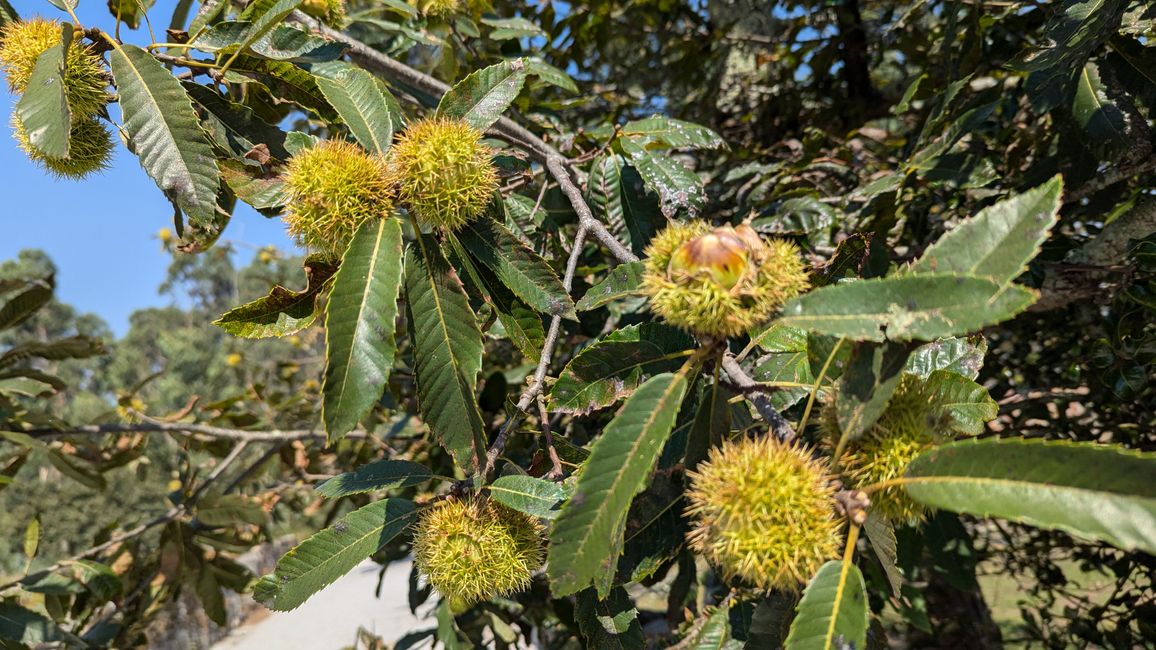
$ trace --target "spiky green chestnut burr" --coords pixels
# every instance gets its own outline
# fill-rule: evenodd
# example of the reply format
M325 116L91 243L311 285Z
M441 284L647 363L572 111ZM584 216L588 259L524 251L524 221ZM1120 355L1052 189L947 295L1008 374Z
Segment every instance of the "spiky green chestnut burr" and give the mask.
M842 548L841 522L836 513L833 498L836 488L825 461L815 459L808 449L783 443L770 436L755 439L743 439L712 449L707 460L688 474L691 484L687 492L689 503L686 512L697 524L687 537L691 547L720 569L727 578L739 578L760 588L794 590L809 579L824 562L837 556Z
M61 158L46 156L30 142L26 130L14 114L12 121L14 136L19 146L31 160L58 178L65 178L78 180L107 168L110 160L114 144L109 132L95 117L73 122L69 138L69 156Z
M423 226L454 230L473 220L484 212L498 186L497 172L491 160L492 151L481 142L482 134L464 121L441 118L427 118L411 123L392 148L392 172L397 188L399 200Z
M303 12L321 21L330 27L339 28L344 26L347 17L345 4L345 0L304 0L300 7Z
M951 435L941 408L920 377L908 374L903 377L879 419L859 438L849 443L839 461L840 472L850 487L858 489L902 477L909 463L917 456ZM872 492L870 508L891 523L899 525L917 525L929 510L911 498L900 485ZM837 419L835 403L832 399L821 411L821 427L824 443L834 450L842 434Z
M381 157L369 154L354 144L343 140L328 140L300 152L289 161L283 178L291 200L283 217L291 234L306 248L334 259L340 258L360 225L368 219L389 217L394 204L386 163Z
M702 337L725 338L740 335L769 319L782 303L806 290L810 284L802 259L794 243L778 240L763 241L749 226L711 228L703 221L684 223L673 223L656 236L648 248L642 287L650 297L651 309L671 323Z
M414 529L413 553L416 566L438 592L447 599L455 612L463 611L475 603L499 595L506 595L529 587L532 572L540 567L544 559L542 528L535 519L479 495L442 501L425 510Z
M417 0L417 7L423 15L432 17L445 18L451 16L460 10L462 4L461 0Z
M0 66L5 72L11 90L17 93L25 92L37 59L44 51L61 43L61 23L38 18L27 21L12 21L0 29ZM109 96L106 90L108 82L102 59L79 41L74 38L66 54L64 83L69 107L74 122L84 121L95 116L108 102Z

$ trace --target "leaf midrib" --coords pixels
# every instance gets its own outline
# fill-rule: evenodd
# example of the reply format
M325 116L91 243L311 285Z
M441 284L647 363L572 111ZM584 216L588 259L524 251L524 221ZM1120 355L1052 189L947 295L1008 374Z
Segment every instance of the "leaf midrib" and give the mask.
M361 330L364 324L365 305L371 293L370 289L374 282L375 272L378 265L378 259L387 218L381 218L378 223L371 260L367 270L365 284L361 294L361 299L358 303L357 315L350 337L350 342L343 366L344 370L337 397L339 411L344 411L347 392L347 387L350 382L352 374L349 370L353 365L354 350ZM327 317L326 328L331 332Z

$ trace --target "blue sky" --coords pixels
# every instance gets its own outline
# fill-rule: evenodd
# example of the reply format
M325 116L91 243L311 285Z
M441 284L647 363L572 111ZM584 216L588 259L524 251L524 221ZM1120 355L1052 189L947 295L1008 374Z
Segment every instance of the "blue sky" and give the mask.
M23 248L39 248L48 252L59 268L57 288L59 298L85 312L93 312L104 318L119 336L127 330L128 316L137 308L167 304L172 300L157 293L171 257L162 250L156 235L161 228L172 227L172 208L132 155L119 144L110 170L83 181L55 180L25 158L11 137L7 116L17 99L7 92L6 82L0 89L0 103L5 110L0 127L0 259L12 259ZM244 263L257 248L272 244L284 249L292 246L279 220L269 220L241 204L222 238L233 243ZM86 27L98 26L111 33L114 21L103 0L81 0L77 12ZM38 15L67 20L67 16L44 0L16 0L12 3L23 19ZM149 13L159 37L168 23L175 0L159 0ZM122 28L121 39L146 45L150 40L144 27L134 33Z

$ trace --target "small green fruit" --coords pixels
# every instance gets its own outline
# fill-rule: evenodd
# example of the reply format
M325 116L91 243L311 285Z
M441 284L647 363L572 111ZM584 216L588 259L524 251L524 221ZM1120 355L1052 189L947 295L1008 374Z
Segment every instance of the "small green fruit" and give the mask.
M671 323L702 337L723 338L740 335L769 319L782 303L808 288L809 281L797 248L792 243L778 240L765 242L747 225L711 229L705 222L672 223L654 238L648 249L642 289L650 296L651 309Z
M454 230L473 220L484 212L498 186L497 172L491 161L492 151L481 142L482 133L463 121L440 118L428 118L411 123L392 149L392 174L398 189L399 200L423 226Z
M61 43L61 27L59 22L36 18L28 21L13 21L0 28L0 66L7 76L10 89L17 93L25 92L37 59L46 50ZM108 82L102 59L78 40L74 38L66 55L64 84L66 89L68 105L74 122L83 121L93 117L108 103L109 96L106 90Z
M393 197L386 164L382 158L368 154L356 145L343 140L327 140L301 152L289 161L284 179L290 200L283 218L291 234L305 247L334 259L339 259L360 225L368 219L389 217L393 208Z
M708 459L687 475L692 483L687 492L689 503L686 512L697 524L688 536L690 547L716 565L727 578L739 578L760 588L794 590L809 579L824 562L837 556L842 548L842 524L835 511L833 497L836 487L825 460L815 459L807 449L783 443L770 436L755 439L742 439L711 450Z
M532 573L541 566L544 556L541 525L530 516L507 508L487 498L471 496L465 498L444 500L426 509L413 530L413 553L416 566L434 588L449 601L453 610L460 613L476 602L522 590L529 586Z
M107 168L109 164L114 144L109 132L97 119L91 118L73 122L69 138L69 153L67 157L59 158L46 156L30 142L26 131L14 114L12 121L14 136L19 146L30 159L57 177L78 180Z

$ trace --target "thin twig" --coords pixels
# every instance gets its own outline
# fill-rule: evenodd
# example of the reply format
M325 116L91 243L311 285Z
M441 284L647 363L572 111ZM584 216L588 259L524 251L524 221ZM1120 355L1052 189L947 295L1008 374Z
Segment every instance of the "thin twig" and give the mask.
M1120 182L1141 174L1156 171L1156 157L1151 157L1138 163L1109 170L1086 183L1065 193L1062 201L1066 204L1078 201Z
M133 424L110 424L78 426L70 429L33 429L22 432L34 438L51 438L70 435L94 435L161 432L174 433L180 435L200 436L213 439L223 439L247 442L283 442L326 437L325 432L312 430L275 430L253 431L226 428L194 423L180 423L149 422ZM353 432L346 437L365 437L365 433Z
M57 562L35 573L0 585L0 592L31 580L35 580L48 575L68 565L97 555L111 548L142 535L153 528L172 522L187 512L223 474L225 470L235 462L248 445L247 441L240 441L214 469L188 499L151 520L112 537L105 542L92 547L69 558Z
M544 400L540 394L537 400L539 412L539 416L543 432L547 452L552 464L552 468L547 477L550 480L556 480L561 478L564 472L562 466L561 460L554 445L549 416Z
M722 367L732 382L741 389L751 403L767 423L773 435L785 442L793 440L797 434L788 421L780 414L771 401L772 390L756 381L749 376L733 356L728 354L723 357Z
M637 256L623 246L613 234L609 232L601 222L595 219L580 190L572 179L564 158L556 154L551 154L545 161L547 168L558 183L562 191L566 195L580 220L580 225L591 231L594 235L619 261L625 262L638 261ZM577 238L574 245L578 246Z

